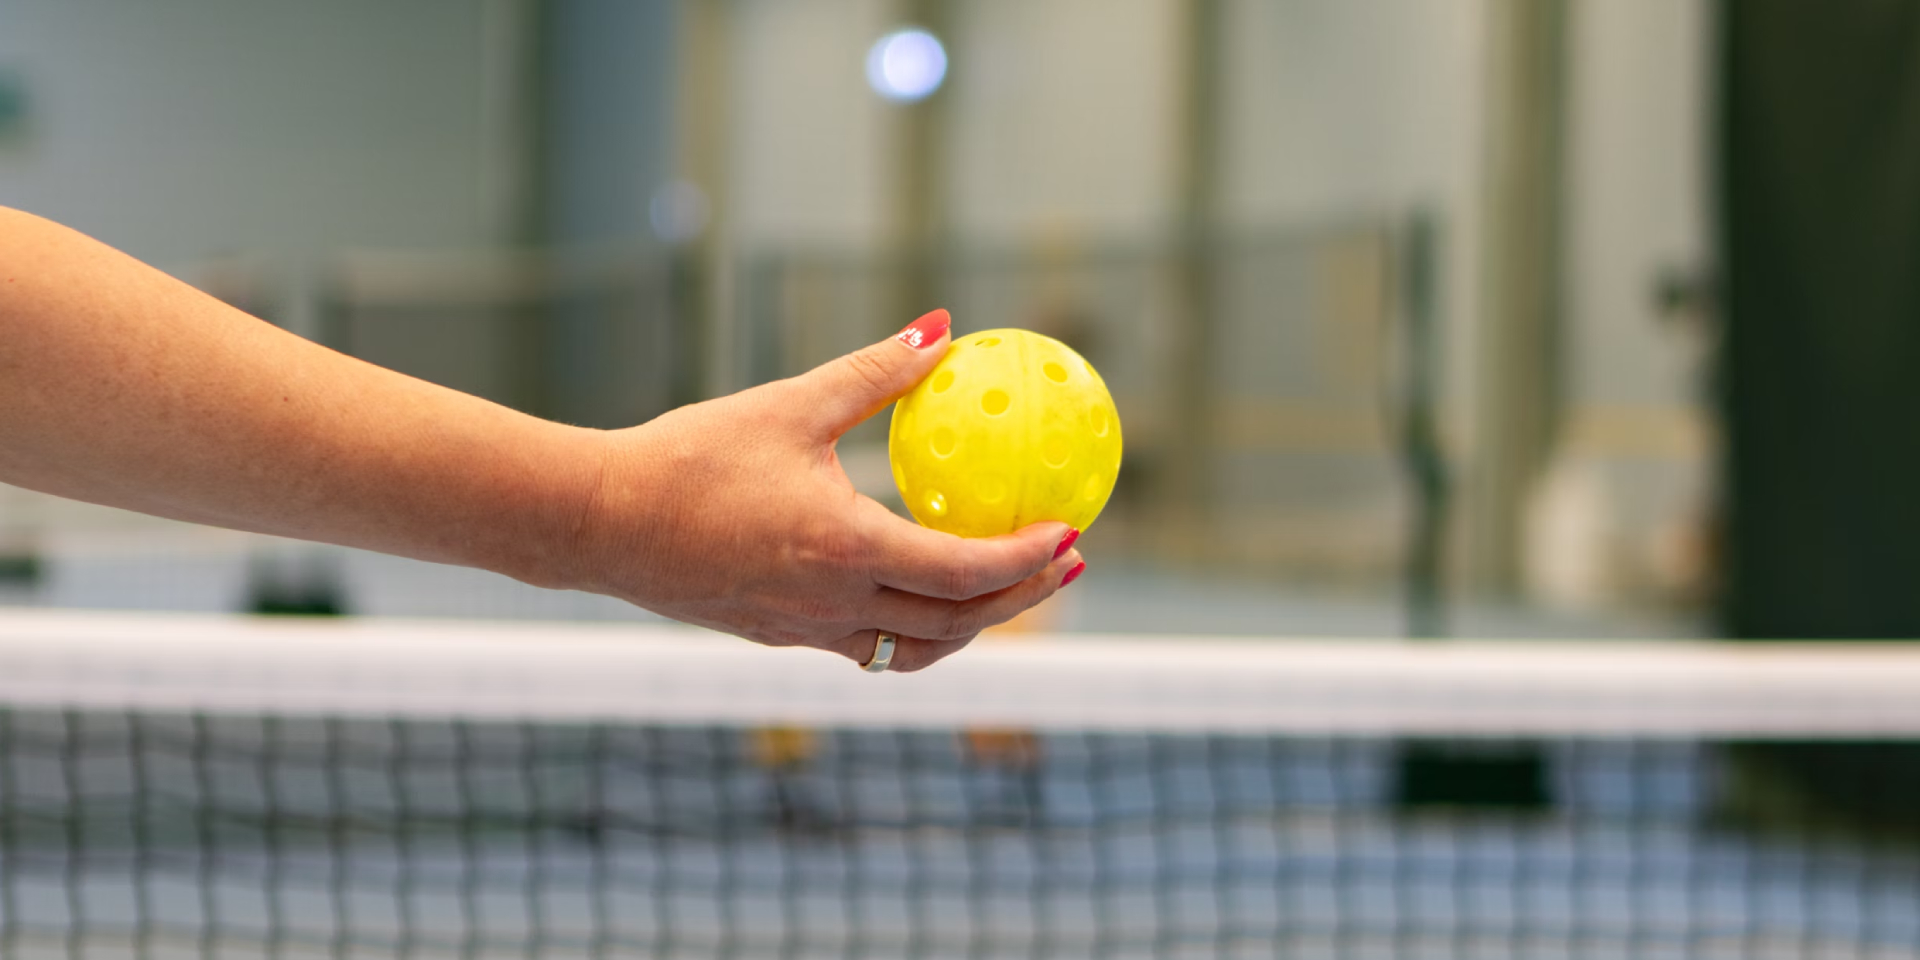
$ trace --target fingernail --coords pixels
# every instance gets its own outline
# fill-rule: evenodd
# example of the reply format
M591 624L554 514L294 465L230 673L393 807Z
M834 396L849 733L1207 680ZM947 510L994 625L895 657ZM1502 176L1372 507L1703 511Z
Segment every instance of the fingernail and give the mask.
M938 341L950 328L950 315L946 309L937 309L915 320L896 335L896 339L916 349L923 349Z
M1082 574L1086 567L1085 561L1078 563L1068 571L1059 585L1063 588L1070 584Z
M1065 554L1073 545L1080 534L1080 530L1071 528L1061 540L1056 548L1052 558L1056 560Z

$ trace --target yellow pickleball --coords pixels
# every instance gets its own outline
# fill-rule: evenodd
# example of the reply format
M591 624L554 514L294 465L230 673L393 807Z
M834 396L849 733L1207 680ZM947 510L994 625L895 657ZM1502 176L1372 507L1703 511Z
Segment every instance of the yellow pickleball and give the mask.
M1102 379L1080 355L1057 340L1024 330L998 328L955 339L945 357L916 388L896 404L891 423L889 453L895 482L914 517L927 527L970 538L1009 533L1034 522L1056 519L1084 531L1100 513L1113 489L1122 456L1121 429L1115 406Z

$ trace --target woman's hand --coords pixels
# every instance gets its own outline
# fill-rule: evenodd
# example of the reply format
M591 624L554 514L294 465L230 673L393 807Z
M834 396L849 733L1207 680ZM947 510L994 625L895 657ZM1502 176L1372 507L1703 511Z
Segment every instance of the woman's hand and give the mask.
M912 671L958 649L981 628L1003 621L1052 594L1078 562L1066 526L1053 522L991 540L965 540L917 527L856 493L839 466L833 444L842 433L911 388L937 363L947 344L947 314L928 314L900 335L796 378L679 410L627 431L601 432L552 423L335 353L264 323L87 237L29 214L0 208L0 482L163 516L493 570L542 586L588 589L626 599L660 613L773 644L818 646L864 662L872 654L876 629L902 636L895 663Z
M834 444L842 434L910 390L942 358L948 343L948 314L936 310L889 339L797 377L676 410L641 426L604 435L604 469L579 531L578 565L588 589L617 596L659 613L777 646L812 645L864 663L874 652L876 629L899 635L893 670L916 671L960 649L981 629L1001 623L1054 594L1081 562L1065 523L1040 523L1002 537L969 540L920 527L856 492L839 463Z

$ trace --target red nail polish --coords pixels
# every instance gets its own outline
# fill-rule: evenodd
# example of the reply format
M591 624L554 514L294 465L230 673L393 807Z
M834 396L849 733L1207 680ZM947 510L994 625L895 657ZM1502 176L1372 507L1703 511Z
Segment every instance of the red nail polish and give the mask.
M1063 588L1070 584L1079 577L1086 567L1085 561L1076 564L1064 577L1060 586Z
M950 328L950 314L944 309L937 309L915 320L896 335L896 339L916 349L923 349L938 341Z
M1070 529L1068 533L1061 539L1053 555L1053 559L1057 559L1065 554L1072 546L1076 541L1081 532L1077 529Z

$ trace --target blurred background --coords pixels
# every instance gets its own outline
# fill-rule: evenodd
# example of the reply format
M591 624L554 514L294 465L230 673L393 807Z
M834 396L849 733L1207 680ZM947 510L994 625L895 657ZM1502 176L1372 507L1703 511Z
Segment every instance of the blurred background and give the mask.
M1108 510L1080 543L1092 572L1005 632L1312 637L1880 639L1920 637L1920 322L1920 4L1899 0L335 0L0 0L0 201L71 225L293 332L370 361L558 420L609 428L809 369L944 305L961 333L1017 325L1066 340L1103 372L1125 425L1126 459ZM1629 710L1489 741L1466 701L1549 702L1524 672L1452 673L1411 644L1347 678L1356 690L1392 664L1459 699L1454 727L1381 724L1353 740L1308 723L1201 741L1181 729L1073 740L984 722L952 738L763 727L705 735L572 728L568 689L551 689L563 750L531 731L429 717L387 727L144 717L138 710L2 712L0 815L46 833L42 860L0 857L0 892L43 888L73 913L47 928L48 955L74 956L87 795L77 771L99 742L164 772L99 775L103 823L194 797L193 816L290 824L350 863L362 821L465 842L459 936L476 936L482 836L519 817L534 840L591 849L593 877L639 844L638 870L733 831L779 855L786 890L807 886L819 836L860 837L868 788L916 762L961 778L900 796L961 797L970 776L1000 784L991 804L905 813L902 844L971 830L969 903L1057 888L1085 789L1126 894L1136 865L1160 888L1274 870L1298 928L1337 947L1452 937L1430 955L1920 956L1919 748L1910 715L1841 723L1864 674L1854 650L1780 688L1776 714L1736 654L1693 675L1690 648L1630 648L1609 683L1680 677L1676 695L1745 692L1761 705L1680 736ZM609 598L541 591L490 574L179 524L0 487L0 610L39 635L35 607L519 619L529 665L575 620L654 620ZM697 826L650 821L655 802L541 812L539 766L564 761L584 781L665 783ZM342 762L400 797L363 808L315 775L278 822L273 770ZM854 483L897 509L879 417L841 444ZM1006 807L1030 830L1031 866L1012 886L991 879ZM405 809L418 756L459 774L414 796L480 796L423 818ZM247 620L246 635L202 658L260 657L286 621ZM1211 706L1205 685L1166 690L1149 663L1132 687ZM1089 900L1121 919L1143 912L1097 877ZM696 795L671 789L736 767L751 774ZM1374 894L1392 902L1385 940L1367 940ZM1513 950L1474 952L1475 936L1511 927ZM761 694L802 675L769 658ZM247 678L210 669L209 703ZM1127 647L1081 637L1086 664ZM207 774L223 749L254 773ZM0 951L33 929L0 918ZM998 677L975 677L977 700L992 707ZM43 704L31 670L12 696Z
M1718 632L1719 417L1706 388L1715 328L1711 284L1718 16L1706 0L1444 0L1355 4L1328 0L444 0L417 3L188 0L157 4L0 0L0 201L70 224L292 331L381 364L554 418L609 428L795 372L885 335L936 304L953 309L958 331L1025 326L1070 342L1106 374L1127 428L1126 464L1114 500L1085 543L1099 573L1050 622L1070 628L1247 632L1682 635ZM222 609L274 603L272 581L354 612L637 616L587 598L540 597L480 575L220 534L0 489L0 541L10 602ZM847 439L847 459L864 490L894 500L878 421Z
M952 308L959 331L1025 326L1070 342L1106 374L1127 427L1126 463L1112 503L1085 543L1099 573L1044 621L1064 629L1316 634L1900 635L1917 519L1905 493L1916 471L1892 440L1911 419L1913 172L1915 11L1905 3L1715 5L1704 0L526 0L301 3L0 1L0 201L73 225L293 331L383 365L561 420L610 428L796 372L885 335L935 304ZM0 488L0 595L15 603L556 616L643 616L594 598L546 596L479 574L200 530ZM878 417L844 445L857 484L895 505Z

